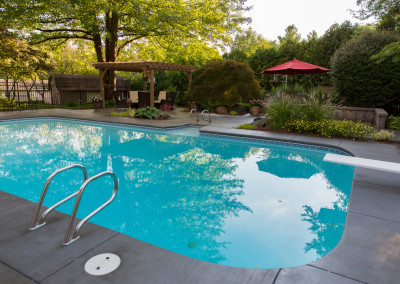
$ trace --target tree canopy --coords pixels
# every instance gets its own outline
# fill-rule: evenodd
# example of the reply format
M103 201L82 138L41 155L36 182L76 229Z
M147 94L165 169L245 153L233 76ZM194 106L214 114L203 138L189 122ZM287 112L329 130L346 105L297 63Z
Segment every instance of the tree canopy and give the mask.
M64 1L44 0L33 0L28 2L16 0L4 0L0 14L0 25L7 26L19 31L23 34L28 34L31 41L37 43L52 41L64 41L72 39L90 40L95 48L98 62L115 61L122 50L135 41L141 39L166 39L181 44L187 42L206 42L211 45L218 45L229 40L230 36L240 25L249 20L242 15L248 9L244 4L245 0L231 0L227 1L217 0L170 1L128 0L121 1L99 0L84 0L80 1L68 0Z
M378 27L382 29L389 30L400 31L400 23L399 19L400 15L400 2L397 0L357 0L357 5L361 8L357 11L353 11L355 16L360 19L364 20L372 17L378 20Z
M43 51L37 48L30 46L27 41L19 39L12 33L5 29L0 27L0 76L8 77L12 77L15 79L25 79L30 78L36 75L41 75L51 68L47 54Z

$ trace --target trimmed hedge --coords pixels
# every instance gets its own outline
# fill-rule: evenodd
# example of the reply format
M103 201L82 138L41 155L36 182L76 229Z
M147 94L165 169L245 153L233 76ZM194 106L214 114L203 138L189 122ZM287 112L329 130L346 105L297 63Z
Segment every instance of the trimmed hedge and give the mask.
M377 108L375 107L383 108L390 113L394 113L399 111L400 97L400 65L392 61L393 57L389 57L384 60L378 62L370 57L380 52L385 45L395 42L400 40L400 36L396 33L384 31L369 31L351 39L336 51L332 58L332 69L333 81L337 91L342 99L344 99L346 106L366 107Z

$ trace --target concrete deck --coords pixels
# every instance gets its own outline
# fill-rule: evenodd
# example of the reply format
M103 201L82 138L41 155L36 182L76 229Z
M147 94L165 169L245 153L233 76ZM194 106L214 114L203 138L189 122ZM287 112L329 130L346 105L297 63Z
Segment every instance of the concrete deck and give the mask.
M333 251L320 260L300 267L279 269L243 269L217 265L189 258L154 246L105 228L92 224L87 224L81 233L82 239L68 247L62 247L60 243L68 219L65 214L57 212L49 217L49 226L28 233L27 229L35 204L0 191L0 278L2 283L199 283L400 283L400 190L399 175L366 169L356 169L344 233L341 241ZM237 125L252 121L253 117L214 116L212 125L201 128L201 132L250 136L257 138L282 140L298 143L318 144L342 149L351 153L357 157L400 163L400 155L398 145L392 144L380 144L345 140L241 130L234 129ZM27 117L60 117L161 127L170 127L197 123L189 118L187 112L177 111L172 120L162 121L152 121L109 117L110 110L98 112L91 110L41 110L4 113L0 113L0 120ZM114 272L105 276L91 276L84 271L84 263L93 256L104 252L115 253L122 259L121 266Z

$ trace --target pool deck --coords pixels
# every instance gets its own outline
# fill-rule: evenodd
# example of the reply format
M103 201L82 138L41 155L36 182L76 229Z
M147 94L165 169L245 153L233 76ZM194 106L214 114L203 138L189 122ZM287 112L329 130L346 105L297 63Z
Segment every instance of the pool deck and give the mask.
M27 229L35 206L34 203L0 191L0 278L2 283L220 283L400 283L400 177L396 174L356 168L343 237L337 247L322 259L300 267L277 269L242 269L213 264L189 258L157 247L108 229L89 223L82 228L81 239L67 247L61 247L61 241L65 232L68 216L59 212L50 215L46 226L30 233ZM178 110L171 120L154 121L114 117L109 116L110 110L96 112L92 110L53 110L23 111L0 113L0 120L41 117L58 117L160 127L174 127L182 125L201 125L201 132L246 136L264 139L282 140L297 143L315 144L339 148L349 152L358 157L400 163L399 144L382 144L347 140L243 130L236 130L236 126L254 120L252 116L212 116L213 124L199 123L190 119L188 113ZM93 256L102 253L116 253L121 259L121 267L106 276L91 276L84 271L84 263Z

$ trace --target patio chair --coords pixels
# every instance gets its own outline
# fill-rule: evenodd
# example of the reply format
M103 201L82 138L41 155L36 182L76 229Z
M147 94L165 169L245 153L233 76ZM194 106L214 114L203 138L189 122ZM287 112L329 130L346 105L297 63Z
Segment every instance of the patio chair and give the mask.
M129 91L130 106L134 108L138 107L139 105L139 98L138 91Z
M116 104L116 108L128 108L128 103L127 105L126 99L123 99L123 92L119 91L112 91L113 96Z
M160 91L158 97L158 99L154 101L155 108L156 107L160 107L161 103L164 99L165 102L167 99L167 92L165 91Z

